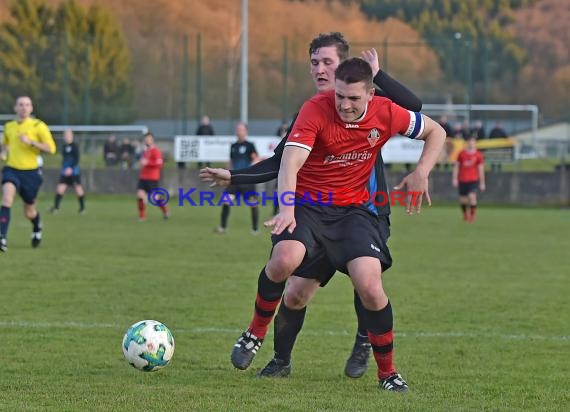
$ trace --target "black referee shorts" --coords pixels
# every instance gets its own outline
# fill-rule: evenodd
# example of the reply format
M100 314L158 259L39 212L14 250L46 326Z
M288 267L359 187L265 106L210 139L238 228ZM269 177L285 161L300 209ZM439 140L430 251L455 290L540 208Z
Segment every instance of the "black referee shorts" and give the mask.
M20 170L7 166L5 166L2 171L2 185L7 182L14 184L18 193L24 202L26 204L30 205L34 204L41 185L43 183L43 179L40 173L40 169L24 170Z

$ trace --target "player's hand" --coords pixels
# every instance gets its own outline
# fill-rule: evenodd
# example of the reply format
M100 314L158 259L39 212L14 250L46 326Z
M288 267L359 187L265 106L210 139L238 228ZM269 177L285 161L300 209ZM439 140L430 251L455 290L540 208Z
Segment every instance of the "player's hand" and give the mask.
M373 76L376 76L380 69L378 54L376 50L377 49L372 48L364 51L361 53L362 59L368 62L371 67L373 74Z
M452 179L452 186L455 188L459 187L458 186L458 180L454 179Z
M271 219L264 222L264 227L273 227L272 234L277 235L281 234L285 229L288 229L289 233L293 232L296 226L296 221L294 215L294 208L286 208L282 207L283 211L281 211Z
M481 191L485 191L486 190L486 186L485 183L480 182L479 187L479 188Z
M431 200L428 187L428 175L415 170L411 173L403 178L403 179L398 185L393 188L396 190L405 190L407 195L406 198L406 211L409 215L413 214L414 208L418 214L420 213L424 194L425 194L428 205L431 206Z
M66 176L71 176L73 172L73 169L71 167L67 167L66 169L65 167L64 174Z
M30 145L31 143L31 139L27 137L27 135L22 134L18 136L20 137L19 138L22 143L26 145Z
M226 187L230 185L231 181L231 175L229 170L221 168L213 168L207 167L200 170L199 176L202 181L212 182L210 187L217 186Z
M143 156L140 160L140 165L142 166L146 166L148 162L149 161L145 158Z

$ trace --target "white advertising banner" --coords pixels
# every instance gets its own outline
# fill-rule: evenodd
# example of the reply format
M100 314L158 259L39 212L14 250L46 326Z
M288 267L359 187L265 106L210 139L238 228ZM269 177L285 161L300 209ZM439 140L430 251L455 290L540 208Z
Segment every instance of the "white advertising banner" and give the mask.
M382 149L382 155L385 163L417 163L421 155L424 143L423 140L416 140L405 137L396 136L389 139Z
M174 157L176 162L194 162L199 161L228 162L231 144L237 141L236 136L176 136L174 144ZM260 158L271 157L275 148L279 143L281 139L277 137L271 136L264 137L262 136L252 136L247 139L254 144Z

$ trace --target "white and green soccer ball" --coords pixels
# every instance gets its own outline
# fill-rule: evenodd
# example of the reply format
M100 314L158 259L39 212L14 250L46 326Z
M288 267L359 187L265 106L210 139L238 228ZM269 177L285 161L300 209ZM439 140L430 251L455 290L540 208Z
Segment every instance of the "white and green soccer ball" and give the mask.
M136 323L129 327L124 336L122 347L125 358L129 364L142 371L149 372L158 370L167 366L172 358L175 346L173 336L169 329L162 323L154 320L144 320Z

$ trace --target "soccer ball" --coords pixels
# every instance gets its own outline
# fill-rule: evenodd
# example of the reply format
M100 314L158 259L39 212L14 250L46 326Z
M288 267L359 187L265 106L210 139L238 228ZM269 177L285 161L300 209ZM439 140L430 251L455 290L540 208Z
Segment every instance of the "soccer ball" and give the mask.
M122 346L123 351L125 358L129 364L138 369L146 372L150 372L158 370L168 365L173 356L175 344L173 336L168 328L160 322L153 320L144 320L136 323L129 327L124 336Z

